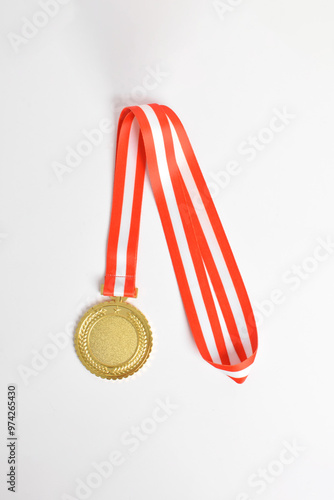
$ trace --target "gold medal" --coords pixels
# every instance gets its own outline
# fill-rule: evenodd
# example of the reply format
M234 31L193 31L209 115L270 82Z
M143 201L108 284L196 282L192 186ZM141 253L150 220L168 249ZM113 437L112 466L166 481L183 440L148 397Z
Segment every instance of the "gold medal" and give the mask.
M88 370L99 377L113 379L128 377L141 368L149 356L152 346L152 334L146 318L123 297L135 297L137 260L143 192L147 172L157 206L186 314L198 348L205 361L218 368L238 383L244 382L255 359L258 344L256 324L249 298L213 201L182 123L170 108L156 104L146 104L123 108L118 122L113 192L104 281L102 295L112 299L92 307L83 317L76 330L75 345L79 358ZM159 292L164 289L163 276L158 275L159 280L156 285ZM195 198L204 202L196 207ZM223 286L226 278L228 287Z
M149 357L152 347L152 334L148 321L140 311L122 297L111 297L111 299L94 306L87 311L81 319L77 327L75 335L75 347L80 360L90 372L100 377L110 379L120 379L130 376L140 369Z

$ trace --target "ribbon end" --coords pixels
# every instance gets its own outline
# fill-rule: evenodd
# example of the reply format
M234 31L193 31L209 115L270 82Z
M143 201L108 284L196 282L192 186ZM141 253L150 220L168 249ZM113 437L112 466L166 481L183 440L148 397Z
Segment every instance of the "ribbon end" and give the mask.
M230 378L234 381L239 384L243 384L247 378L247 375L246 377L238 378L234 378L230 376L228 377Z

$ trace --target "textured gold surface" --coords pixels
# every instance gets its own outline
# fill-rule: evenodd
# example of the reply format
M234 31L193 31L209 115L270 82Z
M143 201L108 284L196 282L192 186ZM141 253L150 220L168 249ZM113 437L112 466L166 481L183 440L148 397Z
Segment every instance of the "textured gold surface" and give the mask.
M149 356L152 346L152 336L150 327L147 320L143 314L131 304L127 303L123 298L112 298L112 299L94 306L87 311L81 319L77 327L75 335L75 348L80 359L87 369L96 375L103 378L114 379L123 378L131 375L141 368Z

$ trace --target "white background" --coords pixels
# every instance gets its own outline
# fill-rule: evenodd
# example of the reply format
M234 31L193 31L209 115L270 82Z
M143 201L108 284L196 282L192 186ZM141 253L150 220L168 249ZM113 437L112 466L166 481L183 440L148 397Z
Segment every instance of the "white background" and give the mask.
M29 38L19 39L26 19L44 23L39 1L1 1L1 48L3 75L1 85L1 205L0 228L1 279L1 490L0 497L33 500L83 498L83 491L75 493L79 480L87 482L95 470L92 463L106 461L113 450L121 452L124 461L97 487L86 491L86 498L128 500L160 499L227 500L304 500L334 497L333 376L333 247L321 252L321 262L313 257L320 239L334 239L333 218L333 88L334 6L332 0L226 1L227 9L215 8L211 0L141 0L71 0ZM115 382L94 377L79 362L72 343L73 325L84 310L98 299L105 268L105 255L111 203L115 130L111 130L81 163L59 181L54 170L55 162L65 163L67 148L74 148L105 117L115 123L122 105L155 101L171 106L183 121L213 195L259 320L259 354L248 379L241 387L200 359L188 327L154 200L148 186L145 192L137 281L139 296L135 303L149 319L154 333L154 350L145 368L128 380ZM17 494L7 492L6 406L7 384L17 384L18 469ZM276 108L294 116L252 159L239 149L249 137L257 137L270 122ZM123 433L133 433L133 426L153 426L149 419L159 403L168 398L177 408L149 434L145 432L134 453L122 440ZM68 329L68 344L48 360L43 356L53 342L49 336ZM222 185L213 180L214 172L223 178L229 161L238 161L239 172ZM284 448L295 441L299 450L290 464L279 465ZM302 277L292 280L294 266L304 266ZM262 469L269 470L266 480L254 486ZM164 74L155 81L146 76L158 68ZM272 296L280 296L280 304L268 303Z

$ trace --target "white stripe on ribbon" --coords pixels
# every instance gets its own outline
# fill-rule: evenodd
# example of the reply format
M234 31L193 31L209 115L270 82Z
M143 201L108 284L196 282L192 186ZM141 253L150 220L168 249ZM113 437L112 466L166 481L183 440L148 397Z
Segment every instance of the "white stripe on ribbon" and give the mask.
M116 296L124 296L124 292L127 261L127 249L129 237L132 212L133 197L135 182L136 167L139 141L139 135L140 129L137 120L133 120L132 123L130 133L127 160L126 167L124 193L122 208L122 213L117 252L117 262L115 284L114 292Z
M205 307L200 287L190 252L182 223L169 172L163 136L157 116L151 107L145 104L141 106L150 124L153 137L160 177L162 184L165 197L182 260L195 307L207 347L214 363L222 363L218 352L207 311Z
M222 282L239 331L247 331L247 327L243 312L233 283L223 255L210 221L206 210L204 206L196 209L196 212L203 230L206 240L210 242L210 249ZM200 200L201 197L189 166L183 151L182 147L175 129L170 119L169 121L173 139L176 158L179 169L188 191L191 196L192 200ZM223 333L229 355L237 355L228 333L226 324ZM252 354L252 349L248 335L246 337L242 334L241 340L248 357ZM216 306L220 319L225 323L217 301ZM215 300L216 298L215 292L211 290Z

